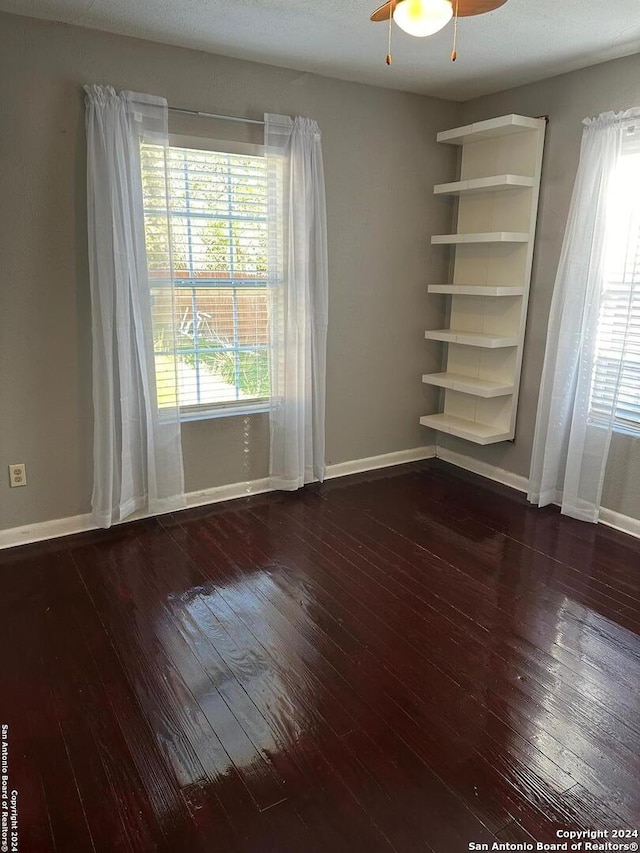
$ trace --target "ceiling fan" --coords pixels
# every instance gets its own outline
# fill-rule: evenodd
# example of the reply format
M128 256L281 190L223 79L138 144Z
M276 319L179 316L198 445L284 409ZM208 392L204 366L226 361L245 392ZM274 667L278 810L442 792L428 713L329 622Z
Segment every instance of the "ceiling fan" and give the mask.
M369 20L375 22L389 22L389 50L386 61L391 65L391 21L395 21L400 28L411 35L422 37L434 34L443 28L454 17L454 44L451 58L454 62L457 57L455 46L458 18L481 15L503 6L508 0L389 0L374 11Z

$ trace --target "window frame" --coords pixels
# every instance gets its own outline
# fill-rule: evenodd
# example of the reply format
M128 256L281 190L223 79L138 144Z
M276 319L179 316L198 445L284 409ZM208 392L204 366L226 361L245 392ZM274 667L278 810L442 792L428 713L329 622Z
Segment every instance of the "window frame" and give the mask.
M605 428L609 427L609 419L596 409L598 398L594 394L594 387L597 376L599 363L606 359L598 355L598 339L596 339L591 379L588 420L591 424ZM611 422L611 429L617 433L633 437L640 438L640 406L639 404L637 421L618 415L616 410ZM637 157L640 165L640 120L638 123L628 128L626 138L623 143L623 150L622 157L630 156ZM628 283L630 304L634 303L634 295L640 291L640 276L636 281L635 277ZM599 323L607 300L606 291L602 292L599 308ZM616 281L611 283L619 287L627 286L625 281ZM640 256L640 234L638 240L637 252ZM640 384L637 391L640 398Z
M254 398L244 403L238 400L215 403L204 403L192 405L179 406L179 418L181 422L194 422L229 417L240 417L268 413L271 405L271 395L264 398ZM222 154L230 154L265 157L265 146L261 144L242 142L234 140L226 140L175 133L169 133L169 148L185 148L200 151L210 151ZM169 206L169 217L173 212Z

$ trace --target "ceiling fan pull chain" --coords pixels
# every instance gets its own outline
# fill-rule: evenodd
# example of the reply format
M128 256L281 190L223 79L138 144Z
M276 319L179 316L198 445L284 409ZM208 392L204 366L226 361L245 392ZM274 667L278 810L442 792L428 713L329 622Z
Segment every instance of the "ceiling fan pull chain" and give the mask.
M388 44L388 51L386 57L386 63L389 67L392 63L391 45L392 35L392 23L393 3L389 3L389 21Z
M456 49L457 39L458 19L459 1L460 0L456 0L455 7L454 27L453 38L453 46L451 54L451 61L455 62L457 58L457 51Z

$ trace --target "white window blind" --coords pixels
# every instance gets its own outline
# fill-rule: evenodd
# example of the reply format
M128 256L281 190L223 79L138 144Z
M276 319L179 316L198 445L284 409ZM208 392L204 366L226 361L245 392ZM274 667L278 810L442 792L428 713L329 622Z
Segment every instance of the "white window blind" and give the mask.
M591 393L591 417L596 422L614 410L615 430L640 433L640 134L633 127L627 136L627 143L612 185L608 206L608 219L605 279L600 310Z
M187 412L245 410L267 400L269 392L266 283L267 267L267 214L266 159L258 156L184 147L170 147L165 161L164 149L144 142L141 152L146 242L151 285L156 369L159 405L172 398L177 376L179 404ZM169 193L170 231L173 277L167 267L167 230L157 200L166 185Z

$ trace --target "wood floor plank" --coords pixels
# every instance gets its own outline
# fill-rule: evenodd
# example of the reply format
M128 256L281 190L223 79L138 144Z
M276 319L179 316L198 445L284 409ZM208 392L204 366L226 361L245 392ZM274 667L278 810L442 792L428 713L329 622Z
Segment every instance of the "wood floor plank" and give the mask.
M498 585L500 596L496 601L494 590L496 585L480 577L477 581L460 577L461 583L454 586L444 598L441 593L442 579L438 571L450 574L457 571L454 563L442 561L427 552L427 560L422 559L419 551L415 559L420 569L429 580L425 592L437 601L438 608L448 612L452 603L470 622L463 623L465 631L472 630L479 617L478 610L466 613L464 601L468 601L468 595L475 591L475 596L494 619L487 627L491 627L493 636L503 626L510 628L510 622L515 622L514 629L523 631L528 629L522 638L535 644L544 645L536 637L544 638L549 636L549 632L542 633L544 627L540 623L544 620L550 621L558 608L550 605L545 608L541 620L538 613L535 620L508 619L517 604L524 610L531 595L535 594L538 599L537 589L530 590L522 589L522 582L517 596L511 596L511 588L502 583ZM627 680L632 691L634 677L627 672L627 664L634 668L636 656L633 652L633 638L637 635L625 630L622 634L618 632L618 640L623 638L627 646L622 650L627 659L618 671L610 672L610 675ZM584 619L576 621L571 614L570 603L563 594L560 604L562 606L561 617L583 635L585 631ZM569 649L582 669L585 662L595 671L599 671L606 664L601 661L593 661L587 655L579 654L579 650ZM394 563L403 560L398 555L405 539L394 540ZM384 554L385 548L378 541L375 553L384 555L384 559L391 560L390 554ZM359 552L363 553L363 542L367 541L360 532L358 548ZM462 602L458 602L458 589L463 589L466 597ZM559 646L555 641L550 648L554 653ZM613 658L616 663L620 656L616 648ZM546 595L541 603L548 603L550 598ZM406 585L406 575L399 582ZM592 646L605 645L596 641ZM589 614L590 618L595 621L595 614ZM590 634L590 626L586 625L586 631ZM326 539L324 531L321 538ZM346 549L343 542L341 550ZM461 622L459 614L456 621Z
M619 533L566 519L555 508L533 509L521 495L435 459L309 486L300 492L256 496L0 553L0 639L3 655L0 721L10 728L11 782L19 789L21 850L63 853L352 853L462 853L471 844L556 842L558 829L636 828L640 822L640 723L637 686L640 681L640 543Z
M284 799L280 784L272 769L264 762L222 698L214 683L200 665L178 630L170 612L162 606L155 582L156 567L136 541L127 544L126 554L129 570L123 574L121 562L112 563L110 583L118 586L119 595L127 600L136 616L136 621L130 623L135 647L130 653L134 656L142 656L148 668L156 671L152 684L156 691L158 704L165 706L167 725L188 731L188 737L180 754L180 770L190 781L226 775L232 765L259 809L267 808Z
M22 639L21 645L2 651L20 658L24 673L29 673L31 692L26 707L18 708L22 719L14 724L14 730L25 726L29 734L29 750L25 758L39 770L52 836L52 845L42 849L59 850L72 849L96 851L96 840L93 836L64 729L61 723L61 716L52 687L52 676L56 668L56 658L48 638L47 613L48 603L42 589L42 576L56 557L48 556L40 565L26 569L34 572L33 580L38 592L31 598L28 610L23 611L23 630L18 629L12 614L7 612L4 618L11 618L17 633ZM15 766L17 756L13 754L10 769Z
M39 582L42 569L41 560L23 560L19 567L5 563L2 568L2 583L3 593L0 599L0 646L2 650L0 720L3 727L2 734L7 750L8 786L18 791L19 843L23 850L55 851L55 842L44 782L39 746L40 735L32 718L32 709L41 704L41 686L34 674L39 671L38 647L43 642L42 621L39 615L42 610L42 594ZM19 616L25 612L34 613L34 619L27 621Z
M374 620L377 618L375 613L372 611L369 612L370 619ZM593 749L589 750L590 749L586 749L587 754L592 758L593 757L592 755ZM247 533L246 530L243 538L245 542L247 538ZM345 572L342 572L343 576L347 576ZM396 647L395 651L397 652L398 650ZM354 598L356 598L356 595L354 595ZM340 580L338 580L339 584ZM629 779L626 781L630 781ZM407 623L402 623L405 624ZM566 725L565 728L566 730Z
M107 626L101 621L88 592L76 570L77 583L66 582L66 595L76 620L75 641L84 645L92 661L89 677L94 681L96 690L102 689L107 701L103 713L111 718L115 730L105 741L109 748L122 755L120 772L130 778L129 787L136 790L135 777L140 780L137 792L138 812L145 825L152 833L160 850L172 848L178 839L189 838L194 809L198 812L199 823L209 811L209 804L203 801L201 788L194 786L187 786L180 790L172 766L166 762L164 751L157 742L151 720L145 714L134 689L127 679ZM227 851L224 828L218 820L216 828L221 849Z
M420 618L421 614L419 610L415 610L413 616L413 620L403 620L400 616L397 620L398 624L403 626L402 633L410 639L411 633L407 633L407 628L404 626L409 626L409 630L413 629ZM616 732L616 742L618 742L621 736L631 739L634 734L631 732L627 733L626 728L621 725ZM507 682L513 686L515 685L517 689L521 689L521 681L515 676ZM337 583L341 583L343 578L348 578L350 574L346 571L342 571L341 576L336 576ZM416 643L418 647L422 644L423 638L418 631L416 634ZM456 651L455 647L450 646L448 650L449 655L452 659ZM360 591L358 587L354 587L353 597L357 599L360 595ZM389 596L387 596L385 606L385 613L389 614ZM598 723L600 730L606 719L603 716ZM372 618L378 618L378 616L372 609L371 614ZM467 653L470 649L468 642L465 648ZM326 543L326 536L321 536L322 541ZM372 598L374 608L375 606L376 597ZM611 725L611 721L607 716L606 721ZM456 665L459 673L459 664ZM633 760L633 754L630 759ZM489 641L485 640L485 644Z
M610 711L609 693L601 705L589 703L587 712L582 712L582 691L578 692L565 685L562 694L562 707L554 691L549 692L550 683L547 670L530 667L526 658L520 668L504 667L506 683L521 691L545 691L541 694L543 700L547 698L562 713L568 705L570 711L579 717L575 724L579 727L585 723L590 724L597 729L599 740L609 736L611 749L623 746L632 765L638 759L635 753L636 733L625 723L620 724ZM496 666L513 662L515 656L510 648L501 656L494 651L497 641L503 639L502 628L509 623L505 612L499 633L492 629L490 641L476 630L479 644L484 647L489 646L492 652L491 661ZM372 579L376 580L374 560L378 557L376 552L359 547L357 552L346 548L343 541L340 553L351 555L351 565L358 569L356 560L361 561L365 558L364 568L370 571ZM399 589L406 588L412 595L414 604L421 601L427 605L427 589L415 584L407 586L407 581L412 578L404 572ZM420 626L424 624L425 607L413 607ZM334 540L324 528L318 539L324 545ZM430 565L429 588L439 587ZM443 656L454 658L456 648L443 649ZM466 623L465 628L468 637L473 631L474 623ZM414 632L417 644L421 645L423 639L419 630ZM388 573L378 571L377 576L384 582ZM471 641L464 643L468 653L471 648ZM504 603L501 599L500 611L504 612ZM526 621L526 612L522 613L522 621ZM444 599L440 598L438 604L444 603ZM600 710L599 718L593 716ZM406 623L413 628L413 622ZM409 631L407 638L413 637ZM464 616L462 608L459 613Z
M333 679L331 672L320 666L315 649L294 630L295 641L286 645L286 656L282 654L283 643L291 633L289 626L285 625L280 635L265 622L260 607L254 600L254 580L243 581L242 575L228 573L232 570L221 567L219 560L214 564L213 555L217 553L217 544L203 524L197 537L192 537L179 523L170 527L170 535L201 569L201 583L211 584L202 591L206 598L207 607L244 656L248 647L255 654L261 655L261 649L271 661L263 665L277 667L277 677L282 681L280 702L286 701L292 695L315 697L326 694L333 701L323 703L321 710L334 731L340 734L353 730L357 726L356 718L345 709L351 700L345 695L340 682ZM235 610L224 597L233 585L241 593ZM287 688L293 678L292 692ZM312 701L312 706L316 711L318 703ZM294 713L292 723L297 719ZM212 594L219 590L219 595Z
M150 783L160 785L156 807L169 825L170 838L179 836L180 824L185 824L185 834L192 839L193 849L207 849L207 836L199 829L204 818L210 821L207 828L229 846L225 802L242 809L245 819L240 832L245 833L258 810L216 735L187 687L180 671L172 667L165 647L156 642L155 613L146 614L135 609L130 586L114 586L121 550L119 542L115 548L96 553L95 546L74 553L83 581L87 582L88 592L114 646L129 688L133 690L145 724L150 728L153 741L152 760L159 753L164 773L151 773ZM140 549L133 540L126 543L125 563ZM138 762L143 763L146 757L134 745L132 750ZM144 589L146 585L142 582L137 588Z
M239 597L231 586L231 576L221 595L228 598L232 608L235 607L239 619L253 618L252 628L257 631L263 619L268 618L271 629L276 629L289 645L296 639L296 631L291 629L292 624L303 624L309 638L308 646L312 653L321 643L313 623L299 619L297 615L298 606L294 599L299 593L298 589L288 596L278 598L277 604L270 600L270 594L276 590L267 578L263 578L257 589L250 591L244 587ZM209 544L209 553L216 556L216 572L220 572L220 565L225 556L217 551L216 538L209 538L207 528L198 527L198 538L203 537ZM433 776L431 783L434 788L432 795L440 798L441 802L456 800L451 795L446 793L442 781ZM344 681L343 691L353 688L349 679L340 678L340 674L334 666L333 673L334 685ZM346 699L354 707L354 713L358 712L361 700L357 693L352 693ZM483 831L482 827L476 820L475 825L476 835L481 836ZM339 666L342 659L339 655L334 661ZM368 719L372 710L365 707ZM460 817L460 803L456 807ZM226 538L221 533L218 538ZM345 700L345 692L341 697ZM448 806L452 809L452 801Z
M407 702L407 697L403 696L403 702L398 701L394 691L377 695L377 714L384 712L389 725L400 725L400 729L427 763L440 758L440 763L444 763L443 759L446 752L446 742L432 735L433 728L439 725L438 717L432 717L426 725L417 725L412 718L404 719L402 704ZM371 676L358 668L364 659L361 655L358 659L358 667L353 669L347 655L347 660L342 663L347 669L347 678L359 686L361 678L366 682ZM336 646L337 652L332 648L337 641L334 629L332 642L322 644L325 655L329 655L337 671L343 658L344 647ZM496 823L501 826L511 818L511 813L503 810L496 818ZM279 601L274 597L274 606L282 608L284 616L288 603L288 597ZM564 777L561 791L575 780ZM372 663L372 669L378 670L377 664L378 656ZM239 537L246 545L247 537ZM560 768L555 768L556 774L561 774ZM381 703L381 698L385 698L386 706ZM526 768L521 775L526 776ZM347 652L354 650L349 646ZM457 744L459 738L453 737ZM536 790L542 786L536 784ZM268 590L265 585L263 591Z

